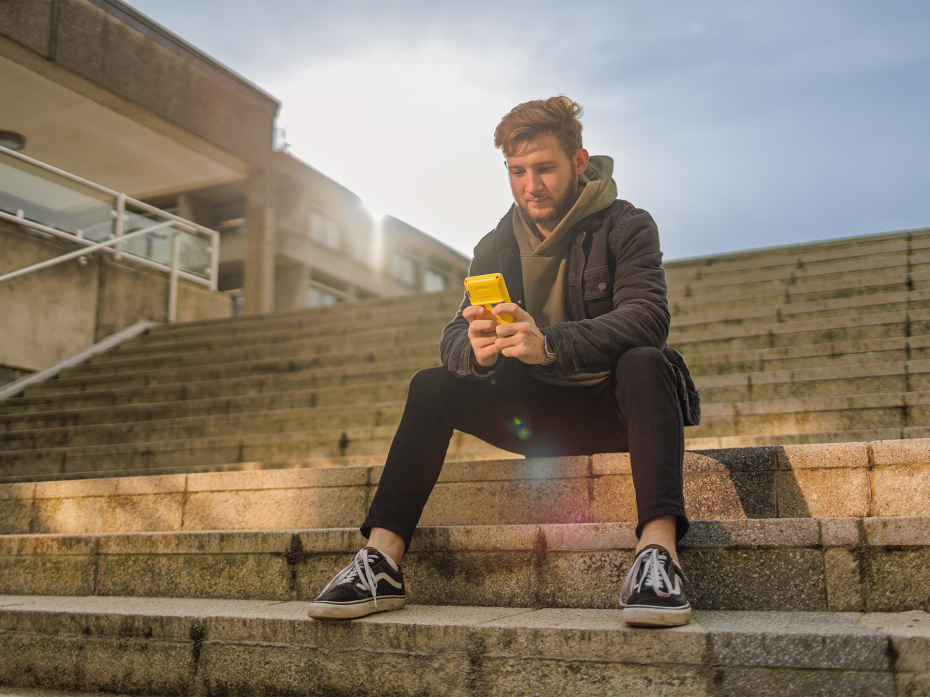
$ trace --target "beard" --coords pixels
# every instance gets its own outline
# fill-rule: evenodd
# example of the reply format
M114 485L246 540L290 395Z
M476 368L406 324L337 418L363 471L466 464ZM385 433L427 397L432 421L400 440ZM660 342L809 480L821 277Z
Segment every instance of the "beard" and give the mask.
M515 201L522 214L524 219L537 225L548 225L560 222L571 209L576 201L578 196L579 184L577 178L572 181L570 186L560 198L554 201L553 208L546 212L539 211L535 213L530 212L524 200L515 198Z

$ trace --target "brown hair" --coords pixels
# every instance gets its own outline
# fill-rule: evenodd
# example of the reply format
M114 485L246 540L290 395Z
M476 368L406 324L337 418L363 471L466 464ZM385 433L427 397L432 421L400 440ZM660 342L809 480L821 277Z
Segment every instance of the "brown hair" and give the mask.
M555 136L566 153L570 156L582 147L582 125L578 118L583 112L582 106L563 95L543 100L534 100L517 105L502 119L495 130L495 147L501 149L506 156L513 155L523 143L544 134L550 134Z

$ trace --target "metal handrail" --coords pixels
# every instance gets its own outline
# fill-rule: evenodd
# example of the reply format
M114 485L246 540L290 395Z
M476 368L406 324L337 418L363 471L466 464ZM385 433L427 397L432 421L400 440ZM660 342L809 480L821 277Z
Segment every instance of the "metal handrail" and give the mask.
M86 362L95 354L115 348L127 339L143 334L153 327L158 326L155 322L141 321L71 356L4 386L0 387L0 400L14 397L24 392L26 388L33 384L54 378L65 368Z
M146 265L168 271L170 267L123 250L122 243L129 237L122 235L122 218L127 204L144 211L172 221L189 232L206 237L210 240L211 263L207 279L176 269L178 275L210 287L213 292L217 290L220 236L218 232L118 192L4 147L0 145L0 154L6 155L113 198L117 216L115 235L117 242L117 249L112 251L118 260L123 253ZM78 236L0 211L0 217L37 230L72 240L82 245L89 242Z
M115 237L103 242L91 244L90 246L67 253L0 276L0 283L23 275L59 264L74 258L87 255L95 251L119 244L128 240L151 233L163 228L175 225L173 221L166 221L147 228L135 231L120 238ZM172 236L178 233L172 231Z
M39 223L0 211L0 219L6 219L21 225L29 227L43 233L64 238L87 247L94 246L94 242L57 229L46 226ZM163 271L170 270L168 266L143 257L127 253L133 257L133 262ZM179 269L178 273L180 277L202 285L210 285L210 279ZM81 251L82 255L89 252L86 248Z

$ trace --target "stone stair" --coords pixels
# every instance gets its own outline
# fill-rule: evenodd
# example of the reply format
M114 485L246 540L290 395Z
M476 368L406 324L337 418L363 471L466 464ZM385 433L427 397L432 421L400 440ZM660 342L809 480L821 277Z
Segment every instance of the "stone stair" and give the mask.
M865 695L930 696L930 231L920 231L671 263L667 266L674 323L669 343L683 352L702 391L704 422L686 433L685 494L692 527L680 550L696 619L687 627L668 630L631 629L621 623L616 598L635 546L635 500L627 454L523 460L459 433L404 563L411 603L405 610L345 623L318 623L306 618L308 602L363 543L356 529L371 501L413 372L438 363L438 335L460 302L459 291L367 301L346 305L159 327L0 405L0 681L0 697L104 692L149 695L562 695Z

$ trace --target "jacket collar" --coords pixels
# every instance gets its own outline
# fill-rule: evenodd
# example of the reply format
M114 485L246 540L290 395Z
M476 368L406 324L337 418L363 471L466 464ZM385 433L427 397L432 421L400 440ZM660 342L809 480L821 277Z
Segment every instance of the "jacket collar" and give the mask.
M512 219L514 206L513 204L497 225L491 240L491 249L497 260L500 269L504 276L512 302L516 303L525 309L522 269L519 247L514 231ZM580 231L593 232L602 226L606 209L595 213L579 221L573 227ZM581 274L581 267L577 272Z

